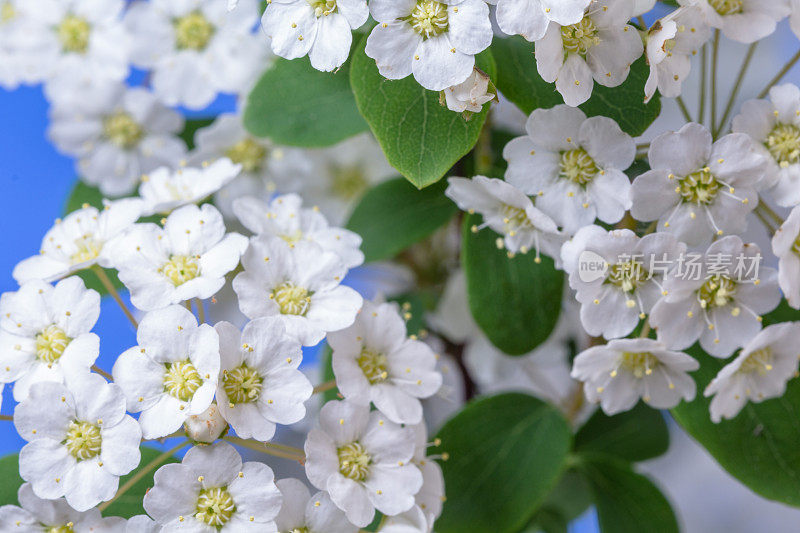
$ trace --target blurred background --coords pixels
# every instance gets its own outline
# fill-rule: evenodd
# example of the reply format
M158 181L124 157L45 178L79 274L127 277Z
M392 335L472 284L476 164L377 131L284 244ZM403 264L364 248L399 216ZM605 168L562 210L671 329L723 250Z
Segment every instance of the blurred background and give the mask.
M17 284L10 275L17 262L38 252L42 236L63 212L68 195L76 182L74 160L59 154L46 138L48 105L40 86L20 88L11 92L0 89L0 231L0 292L17 290ZM699 446L670 419L671 447L666 456L641 464L641 469L652 476L672 502L685 531L690 533L715 531L740 532L798 531L800 521L800 511L759 497L733 479ZM784 21L775 35L760 44L740 94L739 102L752 98L769 78L797 51L798 42ZM94 330L102 339L99 367L109 369L118 354L135 344L135 333L112 299L104 298L100 320ZM726 99L732 82L738 72L746 47L723 39L720 76L721 99ZM662 116L642 138L647 141L665 130L680 127L682 119L673 102L665 100ZM23 444L11 423L0 421L0 455L17 452ZM206 110L184 114L194 117L210 117L236 108L232 97L220 97ZM570 526L570 532L597 532L597 519L590 511ZM684 100L690 104L697 101L697 68L684 86ZM499 109L504 121L521 123L525 119L508 104ZM753 227L746 237L764 246L767 237L761 227ZM2 414L11 414L13 408L10 387L5 387ZM800 83L800 68L794 68L784 80ZM647 16L649 23L664 11ZM135 83L139 74L133 73L131 81Z

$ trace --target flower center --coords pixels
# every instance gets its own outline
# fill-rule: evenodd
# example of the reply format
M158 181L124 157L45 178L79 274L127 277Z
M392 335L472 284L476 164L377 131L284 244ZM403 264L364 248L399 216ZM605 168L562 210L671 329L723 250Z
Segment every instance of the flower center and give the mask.
M630 260L629 261L615 264L610 267L607 282L619 287L622 291L627 292L633 291L641 285L647 279L648 274L641 262Z
M358 168L339 168L333 170L332 177L331 192L337 197L346 200L354 199L360 197L369 184L364 172Z
M704 309L708 307L722 307L728 304L733 298L736 292L736 283L730 278L724 275L714 275L705 282L698 291L698 298L701 305Z
M388 378L387 367L387 358L384 354L372 351L366 348L362 348L360 355L357 360L357 364L361 369L365 376L372 385L384 382Z
M354 442L341 447L337 451L339 463L339 472L346 477L355 481L361 482L365 480L369 473L369 466L371 462L371 458L360 443Z
M739 372L744 373L751 373L755 372L761 375L765 375L768 371L772 370L772 351L770 347L766 347L752 352L743 362L739 369Z
M47 363L54 363L58 360L71 340L62 329L55 325L50 325L37 335L35 339L36 354L39 359Z
M711 6L718 14L722 16L735 14L743 12L743 8L744 0L708 0Z
M585 185L592 180L599 171L594 161L588 153L582 148L561 152L560 167L560 177L567 179L581 185Z
M519 230L532 228L533 226L524 209L506 204L502 208L501 213L503 216L504 232L512 236L514 236Z
M793 244L791 249L796 255L800 256L800 235L798 235L795 240Z
M230 370L223 372L223 387L231 403L235 404L255 402L259 397L262 387L263 379L257 371L249 367L245 364Z
M118 112L103 119L103 135L118 147L126 149L131 148L139 143L144 133L142 128L127 112Z
M449 27L447 5L434 0L418 0L410 15L405 19L412 27L416 32L423 36L424 39L437 36L448 31Z
M90 261L97 258L102 248L102 244L96 240L92 234L86 234L74 240L76 250L69 259L73 265Z
M285 233L278 236L288 244L292 245L300 241L303 237L303 233L301 229L297 229L290 233Z
M93 458L100 454L102 439L99 427L88 422L70 421L68 428L66 438L64 442L69 452L76 460L81 461Z
M173 397L182 401L189 401L203 382L197 370L190 361L186 360L164 364L166 369L163 381L165 392Z
M183 17L178 18L174 22L176 45L178 49L185 49L201 51L205 49L215 32L215 27L206 18L201 12L195 11Z
M579 22L572 25L562 27L561 32L563 47L567 52L576 53L581 55L585 55L589 49L599 43L600 39L597 35L598 31L596 25L589 17L585 17Z
M84 54L88 49L91 31L90 25L86 19L73 15L67 15L56 28L56 32L64 52Z
M311 294L307 289L298 286L290 281L286 281L274 289L270 296L278 304L281 314L288 315L292 315L305 316L310 306Z
M291 530L287 531L287 533L309 533L309 532L308 528L304 527L299 527L301 528L295 528Z
M171 259L160 268L159 272L168 278L176 287L181 285L186 282L195 278L199 275L200 266L196 258L189 256L174 255L169 258Z
M778 124L770 133L765 144L770 153L783 169L792 164L800 162L800 128L793 125L785 124Z
M238 142L227 150L226 155L233 163L240 164L246 173L252 173L260 171L263 165L263 161L267 152L266 148L251 138L247 138Z
M216 487L218 488L204 489L201 490L197 501L195 518L200 521L212 527L220 527L226 524L230 520L236 509L235 503L232 497L225 487Z
M712 203L716 197L720 188L720 184L708 169L701 169L679 180L678 191L685 202L707 205Z
M623 352L620 365L632 373L638 379L651 375L655 367L659 365L659 360L649 352Z
M0 23L4 23L8 22L16 16L16 11L13 5L9 2L3 2L0 6Z
M336 0L307 0L308 2L314 10L316 18L320 18L322 16L327 16L332 13L336 12L337 7Z
M46 533L74 533L73 525L72 521L68 523L60 526L53 526L48 528L43 531Z

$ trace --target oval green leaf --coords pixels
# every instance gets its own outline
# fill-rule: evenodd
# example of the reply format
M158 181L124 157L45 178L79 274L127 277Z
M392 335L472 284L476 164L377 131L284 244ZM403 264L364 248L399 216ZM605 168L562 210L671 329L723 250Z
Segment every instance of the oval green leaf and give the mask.
M448 496L435 528L438 533L512 533L520 530L528 523L557 481L563 470L571 442L571 433L568 423L556 409L528 395L517 393L510 393L481 399L470 404L446 424L439 433L441 449L449 454L449 458L442 466Z
M556 270L552 259L543 255L540 263L536 264L534 253L518 254L510 260L504 250L498 249L496 244L497 234L487 228L474 234L469 228L481 222L478 214L466 217L462 234L462 264L466 275L469 304L474 319L493 344L506 354L519 355L528 353L545 341L554 329L560 315L564 278L563 272Z
M669 446L669 433L662 413L642 403L630 410L613 416L607 416L599 409L578 432L575 439L575 451L579 453L591 452L608 454L629 461L642 461L659 456L666 452Z

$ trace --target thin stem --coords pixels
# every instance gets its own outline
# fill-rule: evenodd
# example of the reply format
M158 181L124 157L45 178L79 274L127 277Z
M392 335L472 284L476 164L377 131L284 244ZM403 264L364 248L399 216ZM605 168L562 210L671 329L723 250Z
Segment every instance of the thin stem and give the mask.
M206 322L205 313L203 302L200 298L194 298L194 302L197 309L197 313L198 319L201 324Z
M778 226L782 226L785 222L783 218L779 215L771 208L764 202L760 202L756 209L759 210L769 216Z
M753 211L756 216L766 228L772 236L776 231L775 227L765 216L762 212L757 209Z
M236 445L285 459L296 461L302 464L305 460L305 454L301 450L293 448L291 452L283 449L288 447L282 446L278 447L269 443L247 440L231 436L227 436L222 439Z
M757 41L750 45L747 52L733 87L725 109L723 115L718 124L711 124L714 129L711 133L715 139L723 129L731 113L742 83L754 54L758 43Z
M649 319L645 319L645 322L639 336L641 338L647 338L651 330L651 326L649 322Z
M676 102L680 110L687 122L693 122L693 120L687 106L681 96L676 97Z
M637 17L637 21L643 31L648 29L646 22L642 16L641 15Z
M327 391L336 388L337 384L335 379L324 383L322 383L314 387L313 392L315 394Z
M712 47L711 82L711 100L710 104L711 112L710 126L712 129L717 122L717 87L718 61L720 37L720 29L715 29Z
M701 75L700 79L699 102L698 122L703 124L705 120L706 94L707 76L707 46L705 43L701 50Z
M113 376L96 365L92 365L91 370L98 374L102 376L107 380L110 381L114 381Z
M103 268L98 265L93 265L91 268L101 283L112 296L132 325L136 328L138 328L138 323L134 316L122 299L111 281L103 269Z
M13 421L13 416L7 415L0 415L0 420L9 421Z
M757 98L761 99L765 97L768 93L770 89L782 79L792 68L800 59L800 49L796 53L773 78L758 95Z
M644 150L649 150L651 143L647 142L648 143L641 143L636 145L636 149L637 151Z
M188 440L180 443L174 447L162 453L137 472L120 487L115 495L111 500L101 503L97 508L102 512L129 490L139 481L145 476L172 456L176 452L182 448L190 444Z

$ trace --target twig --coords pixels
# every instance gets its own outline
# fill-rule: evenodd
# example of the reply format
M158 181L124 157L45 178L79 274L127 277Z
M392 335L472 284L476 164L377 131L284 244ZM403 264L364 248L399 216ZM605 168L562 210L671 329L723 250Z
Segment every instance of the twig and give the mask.
M0 420L9 421L13 421L13 416L7 415L0 415Z
M335 379L324 383L322 383L314 387L313 392L315 394L327 391L336 388L337 384Z
M201 324L206 322L205 313L203 302L200 298L195 298L194 301L197 310L197 314L198 320Z
M701 75L700 79L699 102L698 122L703 124L705 120L706 90L707 80L707 64L708 60L707 55L707 46L705 43L701 50Z
M716 29L714 32L714 36L712 46L711 84L711 103L710 101L711 112L710 125L712 130L717 121L717 85L718 63L720 36L720 30Z
M715 139L722 130L731 113L737 96L741 87L742 82L745 76L757 46L758 42L754 42L749 47L733 87L725 109L723 115L718 124L712 124L713 129L712 134Z
M132 325L136 328L138 328L138 323L134 316L122 299L111 281L108 277L103 268L98 265L93 265L91 268L101 283L112 296Z
M689 122L693 122L693 120L687 106L681 96L676 97L676 102L680 109L685 119Z
M107 380L110 381L114 381L113 376L96 365L92 365L91 370L98 374L102 376Z
M266 443L258 441L247 440L231 436L227 436L222 439L236 445L278 457L295 461L303 464L305 460L305 455L302 450L281 445L275 445L270 443ZM285 451L289 449L292 451Z

